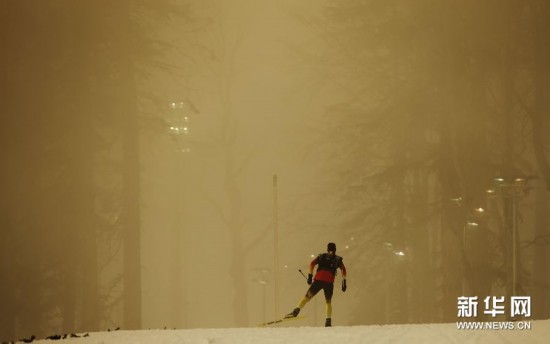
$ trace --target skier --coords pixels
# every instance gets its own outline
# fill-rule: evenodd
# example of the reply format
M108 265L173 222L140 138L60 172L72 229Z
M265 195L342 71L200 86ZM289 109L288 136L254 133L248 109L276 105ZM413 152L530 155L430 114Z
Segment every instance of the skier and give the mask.
M346 268L343 262L343 258L336 255L336 244L331 242L327 246L327 253L319 254L315 259L310 262L309 271L307 282L310 286L306 294L293 311L285 316L285 318L292 318L297 316L302 308L322 289L324 292L326 303L326 319L325 326L330 328L332 311L331 300L333 294L334 282L337 269L340 268L342 272L342 291L345 292L347 288L346 279ZM318 266L314 279L313 276L314 265L318 265Z

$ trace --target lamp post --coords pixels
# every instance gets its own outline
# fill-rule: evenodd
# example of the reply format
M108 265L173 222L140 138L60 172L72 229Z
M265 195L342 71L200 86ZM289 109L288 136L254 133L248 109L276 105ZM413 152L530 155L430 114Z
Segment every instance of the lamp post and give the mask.
M462 238L461 242L462 246L463 266L464 264L461 282L461 287L462 295L466 295L466 287L468 279L468 272L471 272L470 264L470 260L468 259L468 255L471 251L468 238L468 231L474 230L478 229L480 221L481 221L486 211L486 209L482 207L477 207L469 210L463 205L467 204L463 197L457 197L449 200L454 203L459 211L459 220L462 226Z
M471 251L468 244L467 235L468 230L474 230L479 227L479 223L474 220L467 220L465 225L463 227L462 245L464 254L465 264L469 265L468 259L466 254ZM462 277L462 296L466 295L466 285L467 277L465 272ZM476 208L475 211L481 214L486 210L478 211L477 209L484 209L482 208ZM471 269L467 270L470 271ZM472 286L469 287L472 288Z
M273 174L273 218L274 240L274 316L276 319L279 315L279 255L279 234L278 211L278 179L277 174Z
M506 243L511 246L511 251L506 254L508 263L506 264L508 271L507 275L508 277L507 289L510 296L516 295L517 286L518 254L518 247L517 242L519 234L518 229L518 221L517 210L518 202L522 195L528 191L528 180L523 177L518 177L511 179L506 179L499 177L494 179L495 188L487 191L488 194L494 197L499 195L503 201L503 215L505 218L504 225L505 223L504 231L507 238Z
M173 248L176 259L175 274L175 290L174 315L178 324L184 327L188 327L187 295L188 291L186 285L185 276L187 276L186 251L187 253L187 240L185 235L188 228L187 221L188 217L186 199L188 194L187 185L187 169L185 165L187 158L186 156L191 152L190 141L190 135L191 115L199 113L189 101L174 101L169 104L169 109L166 120L168 132L175 142L175 176L176 180L175 185L177 200L175 210L175 222Z
M258 275L259 276L252 281L254 281L261 285L262 289L262 316L264 324L267 320L266 313L267 304L266 299L266 287L268 283L269 285L269 275L270 271L268 269L264 268L257 268L256 271Z
M385 297L385 323L388 324L390 323L390 314L391 310L390 303L391 299L390 294L390 271L393 271L390 268L390 264L395 263L396 259L398 261L404 259L406 255L405 251L395 249L393 244L389 242L384 242L384 248L387 253L386 265L385 278L385 290L386 288Z
M171 102L169 106L171 111L169 112L168 125L169 134L172 136L177 143L177 152L182 153L186 153L190 152L190 148L188 144L188 136L190 133L190 114L189 107L186 102L179 101L177 102Z

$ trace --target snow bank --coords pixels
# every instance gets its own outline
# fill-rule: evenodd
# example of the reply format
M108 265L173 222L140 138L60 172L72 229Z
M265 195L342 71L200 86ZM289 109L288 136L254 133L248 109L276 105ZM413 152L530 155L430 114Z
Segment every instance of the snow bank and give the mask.
M457 324L425 324L403 325L367 326L336 326L331 328L317 327L284 327L284 323L278 327L250 328L204 329L119 331L90 333L89 337L60 340L60 344L76 343L81 344L140 343L173 344L267 344L275 343L320 344L409 343L407 344L423 343L550 343L550 320L531 321L531 329L525 330L457 330ZM53 343L49 340L39 340L38 343Z

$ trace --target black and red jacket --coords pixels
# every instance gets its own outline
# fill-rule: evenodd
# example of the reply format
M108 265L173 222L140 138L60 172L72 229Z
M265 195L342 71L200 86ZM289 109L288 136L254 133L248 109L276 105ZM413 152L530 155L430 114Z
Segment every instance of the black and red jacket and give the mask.
M346 276L346 270L345 266L343 262L343 258L332 253L322 253L312 260L310 264L310 273L314 273L313 272L315 265L319 265L318 266L314 279L315 280L323 281L333 283L335 279L337 273L337 269L340 268L344 279Z

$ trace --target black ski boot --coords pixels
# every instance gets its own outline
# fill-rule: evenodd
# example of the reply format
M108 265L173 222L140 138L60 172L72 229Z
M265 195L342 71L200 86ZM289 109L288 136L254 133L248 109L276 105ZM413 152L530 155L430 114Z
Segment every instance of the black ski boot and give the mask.
M326 318L325 325L325 327L329 327L333 326L331 324L331 318Z
M296 308L290 313L285 316L285 318L290 318L297 317L300 311L300 308L296 307L298 308Z

